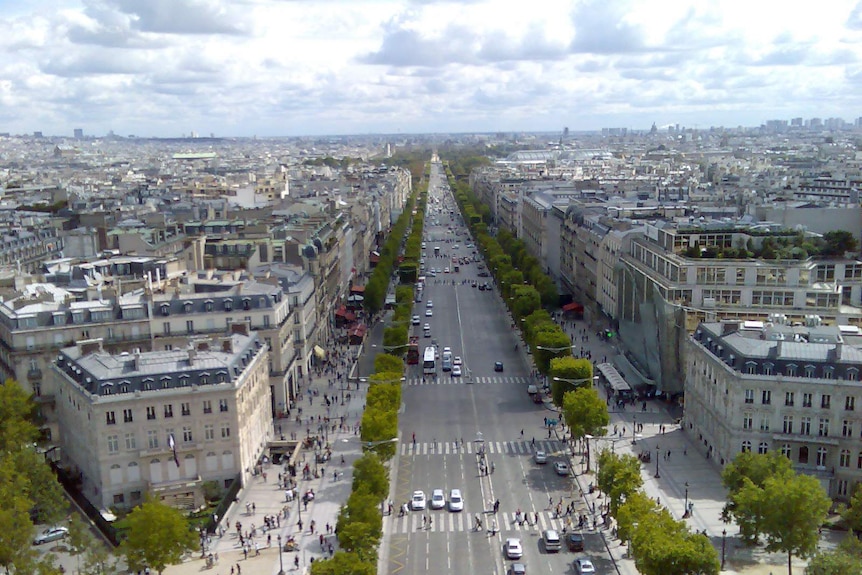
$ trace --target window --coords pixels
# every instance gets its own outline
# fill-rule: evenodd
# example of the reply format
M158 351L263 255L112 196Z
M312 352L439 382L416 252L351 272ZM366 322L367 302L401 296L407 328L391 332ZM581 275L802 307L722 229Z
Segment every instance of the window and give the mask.
M747 440L742 442L741 452L750 452L752 448L752 442Z
M837 482L836 489L838 496L846 497L848 492L848 482L846 479L842 479Z
M832 366L824 366L823 371L823 377L826 379L834 379L834 367Z
M146 408L146 414L147 420L155 420L156 418L155 406L149 406L147 407Z
M166 335L170 335L171 331L171 326L170 322L163 322L163 334Z
M803 407L809 408L812 407L813 395L812 393L803 393Z
M765 362L762 366L764 375L772 375L774 364L767 362Z
M783 444L781 448L781 454L786 457L789 458L791 457L791 448L790 444Z
M187 320L186 323L186 329L187 333L194 333L194 321L192 320Z
M224 300L224 310L230 312L228 311L232 311L233 307L233 301L229 299L225 299L227 300Z
M850 451L846 449L841 449L839 456L839 466L846 468L850 467L850 459L851 461Z
M751 414L749 413L744 413L743 416L743 429L746 430L751 430L753 426L753 419Z
M264 328L269 328L270 326L270 318L268 315L264 315L266 316L263 316L263 324Z
M108 425L112 425L116 424L115 413L114 411L110 411L106 412L106 424Z
M203 403L203 413L206 414L211 414L212 412L212 408L211 401L209 400L204 400Z
M224 439L229 439L230 437L230 426L224 423L221 427L221 438Z
M205 311L209 312L212 311L213 311L213 301L211 300L206 300L205 305Z
M108 435L107 438L107 448L109 454L114 454L119 452L119 443L117 435Z
M827 394L823 394L821 397L821 408L825 409L829 409L831 404L831 395Z
M768 432L770 428L769 418L767 417L762 417L760 421L760 430L763 431Z
M819 447L817 450L816 466L821 467L825 467L827 460L828 452L827 448L823 447Z
M212 424L205 424L204 427L204 434L205 440L210 441L214 439L214 425Z
M756 370L757 366L756 362L746 362L746 369L748 374L752 375L756 374Z
M123 411L124 421L125 423L129 423L133 422L133 413L132 409L124 409Z
M189 443L193 441L192 427L188 426L184 426L183 429L183 442L185 443Z
M810 435L811 431L811 417L801 417L801 423L800 434L805 435Z
M191 313L192 311L193 306L191 302L185 302L183 306L184 308L184 313Z
M116 505L120 505L124 504L124 494L120 493L113 495L113 503Z
M768 444L765 442L760 442L758 446L758 453L761 454L766 454L768 451Z
M854 368L851 367L846 370L845 378L850 381L856 381L858 378L858 369Z
M165 404L164 407L164 417L167 418L172 418L173 416L173 409L172 404Z
M861 450L858 454L857 459L857 469L862 469L862 452Z
M228 412L228 404L227 399L220 399L219 402L219 408L220 412Z
M855 409L855 396L849 396L845 397L845 408L843 408L847 411L854 411Z
M829 418L819 418L818 436L825 437L829 436Z
M793 364L788 364L786 367L786 375L789 377L795 377L796 375L797 365Z
M124 436L126 450L137 450L136 441L136 437L134 433L126 433Z
M191 412L190 407L190 403L184 402L185 403L181 403L181 414L184 416L189 416Z
M793 434L793 416L785 415L783 419L783 428L782 432L785 434Z
M746 389L745 392L745 400L744 398L745 403L750 404L754 403L754 390L752 389Z
M158 432L155 430L147 430L148 449L157 449L159 445L158 436Z
M852 437L853 433L853 421L849 420L844 420L842 427L842 437Z
M814 377L815 367L812 365L806 365L804 369L805 369L805 377L808 378L812 378Z
M762 404L767 405L771 404L771 391L769 390L763 390L762 393Z
M786 392L785 395L785 405L788 406L793 406L794 404L794 392Z
M798 462L801 464L807 464L809 457L809 449L805 446L801 446L799 449L799 455Z
M170 309L169 304L165 303L164 303L160 305L161 313L164 316L169 316L170 314Z

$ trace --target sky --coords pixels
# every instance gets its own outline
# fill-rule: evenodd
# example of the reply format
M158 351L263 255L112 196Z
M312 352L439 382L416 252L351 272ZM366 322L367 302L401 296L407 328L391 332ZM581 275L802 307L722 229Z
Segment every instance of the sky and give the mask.
M705 129L711 126L755 126L771 119L842 117L849 122L862 115L862 0L781 1L769 0L233 0L0 0L0 132L70 135L76 127L91 135L117 134L144 137L176 137L191 134L247 137L388 133L434 133L590 130L612 127L638 129L675 124Z

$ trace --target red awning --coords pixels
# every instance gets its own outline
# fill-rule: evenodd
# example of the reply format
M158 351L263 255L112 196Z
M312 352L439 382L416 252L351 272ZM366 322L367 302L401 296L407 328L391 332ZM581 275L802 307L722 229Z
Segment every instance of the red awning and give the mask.
M344 316L344 319L349 322L352 322L356 320L356 316L354 313L350 312L346 312Z
M341 316L346 317L348 313L347 310L346 305L342 305L336 310L335 315L337 316Z
M582 312L584 309L583 305L575 302L570 302L572 303L567 304L562 307L562 310L566 312L574 311L578 311Z
M364 293L365 289L365 286L359 286L355 285L350 288L350 292L352 293L356 293L360 294Z
M369 258L369 262L374 263L378 263L380 259L380 256L376 254L371 254Z
M350 335L359 338L363 337L367 329L367 327L363 324L359 324L351 331Z

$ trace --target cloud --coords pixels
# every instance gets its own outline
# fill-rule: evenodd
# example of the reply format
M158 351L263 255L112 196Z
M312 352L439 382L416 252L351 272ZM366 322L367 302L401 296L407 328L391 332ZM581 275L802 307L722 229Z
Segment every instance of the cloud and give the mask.
M859 1L851 11L846 21L846 27L852 30L862 30L862 1Z
M214 0L102 0L105 6L113 8L131 17L131 28L143 32L170 34L204 34L245 35L249 33L248 24L239 9L225 6L226 2Z
M572 11L571 20L575 28L575 34L570 49L577 53L612 54L635 52L646 49L645 34L642 27L627 20L627 3L620 1L590 0L579 5Z

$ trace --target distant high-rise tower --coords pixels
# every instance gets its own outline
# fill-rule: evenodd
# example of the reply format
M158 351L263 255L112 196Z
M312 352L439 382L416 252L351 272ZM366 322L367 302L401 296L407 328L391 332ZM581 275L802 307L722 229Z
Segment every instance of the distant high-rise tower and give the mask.
M43 136L43 132L41 131L34 131L33 133L33 137L36 138L42 138Z
M563 132L563 138L566 139L569 137L569 129L568 127L564 127Z
M82 139L83 137L83 129L79 128L75 128L74 131L74 138L77 139Z

